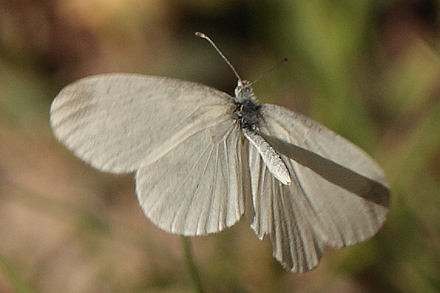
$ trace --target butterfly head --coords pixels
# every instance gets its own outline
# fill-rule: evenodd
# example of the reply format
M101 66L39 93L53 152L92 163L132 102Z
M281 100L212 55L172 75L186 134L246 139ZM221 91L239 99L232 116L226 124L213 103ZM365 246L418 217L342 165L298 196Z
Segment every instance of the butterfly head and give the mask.
M237 87L236 87L234 92L236 98L238 102L242 102L242 101L251 99L252 100L256 102L257 101L252 89L251 84L249 81L239 79L238 82Z

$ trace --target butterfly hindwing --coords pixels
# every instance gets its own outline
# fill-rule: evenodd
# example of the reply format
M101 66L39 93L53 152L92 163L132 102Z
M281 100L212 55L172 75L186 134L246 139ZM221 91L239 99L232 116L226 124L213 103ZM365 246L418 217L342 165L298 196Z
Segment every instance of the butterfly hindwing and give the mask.
M207 129L203 129L177 145L155 161L141 166L136 175L136 188L139 201L147 217L160 228L171 233L192 236L218 232L236 223L244 212L245 206L244 191L243 176L249 176L242 172L243 165L241 155L243 144L243 139L237 121L229 120ZM213 139L211 132L224 133L223 138Z

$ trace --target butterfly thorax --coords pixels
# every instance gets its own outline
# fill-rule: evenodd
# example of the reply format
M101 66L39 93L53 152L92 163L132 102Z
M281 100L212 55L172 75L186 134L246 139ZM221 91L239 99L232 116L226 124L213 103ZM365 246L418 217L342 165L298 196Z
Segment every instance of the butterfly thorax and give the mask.
M235 90L236 100L236 108L234 113L236 119L240 121L241 128L245 128L250 130L254 130L258 128L259 116L260 116L259 112L261 105L257 103L251 87L249 82L239 80L238 84Z

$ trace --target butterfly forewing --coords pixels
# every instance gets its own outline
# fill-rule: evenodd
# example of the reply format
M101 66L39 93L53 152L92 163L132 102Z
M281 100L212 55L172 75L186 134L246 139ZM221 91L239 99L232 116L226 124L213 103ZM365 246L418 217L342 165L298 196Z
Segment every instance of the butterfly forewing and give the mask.
M308 118L275 105L264 105L261 113L264 118L260 132L281 155L287 166L292 179L292 184L288 186L282 184L273 178L259 157L253 154L254 150L250 149L250 165L255 216L252 227L260 237L270 233L273 244L274 255L283 265L294 271L306 271L316 266L325 246L341 247L354 244L367 239L375 234L385 220L389 202L389 193L383 172L366 153L338 135ZM356 181L362 185L357 189L350 185L351 179ZM326 172L341 171L345 178L338 178L338 174L326 174Z
M233 98L222 92L206 86L190 82L167 78L130 74L106 74L84 78L68 86L61 91L54 101L51 108L51 124L57 138L61 141L79 157L98 169L114 173L135 171L146 158L160 148L164 149L173 147L199 130L226 119L231 119L227 112L233 105Z

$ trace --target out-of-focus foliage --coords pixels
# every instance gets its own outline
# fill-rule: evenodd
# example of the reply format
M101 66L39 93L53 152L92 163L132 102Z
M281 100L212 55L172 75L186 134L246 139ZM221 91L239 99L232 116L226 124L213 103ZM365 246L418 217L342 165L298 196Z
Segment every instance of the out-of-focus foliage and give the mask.
M269 241L260 242L249 228L246 220L219 234L191 239L202 283L207 292L439 292L440 288L440 63L438 0L344 0L218 1L110 0L0 0L0 292L192 292L180 237L160 231L145 218L136 200L132 175L116 176L99 173L78 160L53 138L48 120L49 105L56 94L66 84L86 75L107 72L136 72L177 77L205 83L232 93L236 81L234 75L208 44L194 36L195 31L205 32L216 42L244 78L254 80L286 57L290 60L255 83L255 91L261 102L277 103L310 116L366 149L385 170L392 188L392 207L386 224L378 234L368 242L337 251L327 250L318 269L302 275L285 272L272 257Z

